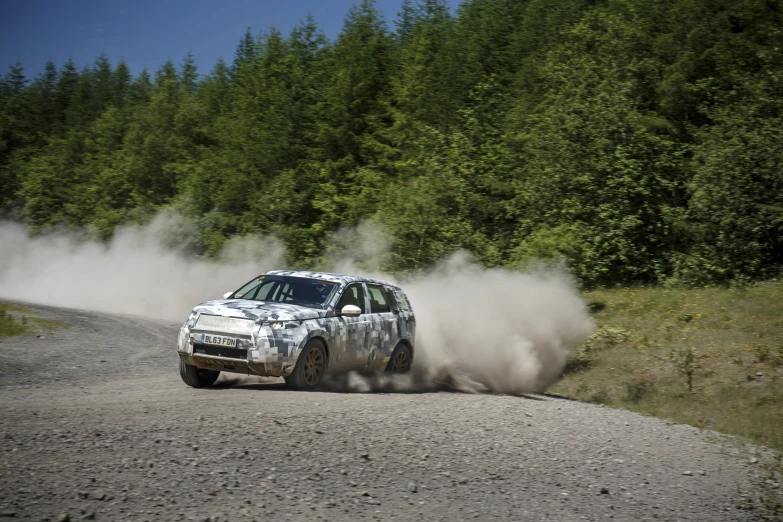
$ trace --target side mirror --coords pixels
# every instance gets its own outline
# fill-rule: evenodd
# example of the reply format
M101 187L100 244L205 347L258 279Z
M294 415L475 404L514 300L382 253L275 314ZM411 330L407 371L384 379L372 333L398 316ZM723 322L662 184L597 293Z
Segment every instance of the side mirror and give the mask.
M340 312L340 315L347 317L357 317L361 315L361 309L354 305L345 305Z
M228 292L224 294L223 295L223 299L227 299L235 292Z

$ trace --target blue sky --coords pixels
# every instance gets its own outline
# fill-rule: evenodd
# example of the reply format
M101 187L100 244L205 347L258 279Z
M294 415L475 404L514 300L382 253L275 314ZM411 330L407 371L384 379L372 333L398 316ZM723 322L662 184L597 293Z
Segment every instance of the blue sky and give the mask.
M255 35L274 25L287 35L293 26L311 13L330 40L339 33L345 16L356 0L224 0L219 2L203 0L25 0L19 1L7 0L0 7L0 70L4 75L10 64L21 61L29 78L41 72L47 60L51 58L60 67L70 56L79 67L92 63L99 52L105 52L113 64L123 57L135 75L146 65L152 72L170 56L178 65L189 50L193 53L201 73L208 73L220 56L231 62L237 43L249 26ZM391 28L399 10L400 0L376 0ZM455 9L460 0L448 0Z

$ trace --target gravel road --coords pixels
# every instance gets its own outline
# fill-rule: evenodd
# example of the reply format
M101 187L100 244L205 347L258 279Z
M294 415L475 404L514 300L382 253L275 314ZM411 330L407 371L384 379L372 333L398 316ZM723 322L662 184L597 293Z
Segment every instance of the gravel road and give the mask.
M291 392L278 382L254 383L248 380L205 390L190 389L178 378L175 348L177 325L145 318L34 306L39 316L64 321L72 326L49 335L3 339L0 343L0 517L43 520L259 520L269 518L296 520L606 520L752 520L758 470L737 445L717 442L715 434L630 413L547 396L522 397L449 393L366 394L329 392Z

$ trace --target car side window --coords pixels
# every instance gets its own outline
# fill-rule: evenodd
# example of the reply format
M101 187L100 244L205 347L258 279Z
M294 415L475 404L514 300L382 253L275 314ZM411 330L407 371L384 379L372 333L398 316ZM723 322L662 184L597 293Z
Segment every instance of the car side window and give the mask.
M344 291L336 307L337 312L341 311L346 305L353 305L359 307L361 310L362 314L366 313L365 306L365 300L363 288L361 284L350 284Z
M400 298L400 303L401 303L404 310L408 312L413 312L412 307L408 298L406 294L400 290L398 290L398 295Z
M398 299L394 292L392 288L388 287L385 287L385 294L388 298L390 307L392 312L396 314L400 312L400 306L398 302Z
M391 309L383 287L376 285L372 285L368 284L367 287L370 299L371 313L382 313L391 312Z

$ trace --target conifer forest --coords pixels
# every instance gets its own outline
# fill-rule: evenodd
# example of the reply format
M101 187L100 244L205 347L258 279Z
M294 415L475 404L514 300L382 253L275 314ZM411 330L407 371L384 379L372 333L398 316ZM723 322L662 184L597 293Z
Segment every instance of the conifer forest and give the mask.
M271 28L240 35L233 60L198 65L192 56L174 57L153 70L131 71L125 62L100 55L87 67L49 62L39 76L27 77L23 64L12 64L0 81L0 217L25 223L34 234L54 227L86 231L107 240L120 225L146 222L163 210L179 213L197 226L193 248L198 255L215 256L229 237L255 234L277 236L285 245L290 267L316 267L341 229L369 222L389 235L391 247L383 269L394 271L422 270L458 249L467 251L484 266L523 267L540 261L562 263L585 285L737 283L783 277L783 3L779 0L466 0L453 12L444 0L402 0L396 19L384 19L372 0L362 0L347 15L337 37L327 40L315 19L307 18L287 33Z

